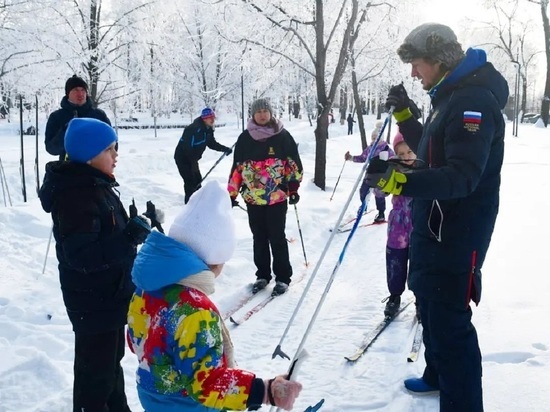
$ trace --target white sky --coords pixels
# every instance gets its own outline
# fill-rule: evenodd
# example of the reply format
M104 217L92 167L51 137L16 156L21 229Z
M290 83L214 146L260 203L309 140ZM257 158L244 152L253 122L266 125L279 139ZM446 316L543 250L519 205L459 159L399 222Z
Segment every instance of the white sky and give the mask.
M501 192L501 208L491 246L483 271L484 285L481 305L474 309L473 321L478 331L483 356L485 409L492 412L540 411L549 409L550 331L548 324L550 278L547 273L550 262L547 244L548 223L540 213L550 208L550 181L538 177L549 173L550 130L520 124L518 140L512 137L509 122ZM14 207L4 207L0 198L0 375L0 412L67 412L71 410L73 335L61 298L55 254L52 244L45 274L41 274L51 222L50 216L42 211L33 186L34 136L25 137L26 172L28 203L22 201L19 171L19 139L16 125L0 120L1 156ZM439 410L437 397L413 397L402 388L403 379L421 374L424 364L422 356L416 363L406 363L412 337L413 310L407 310L396 320L357 364L348 366L343 357L350 354L368 331L381 319L384 305L380 300L388 295L385 276L386 226L359 228L351 243L306 345L310 357L304 363L297 377L305 386L294 410L301 411L325 397L326 401L320 412L361 412L374 411L397 412L435 412ZM290 246L291 259L296 275L311 273L358 176L361 165L347 163L333 200L329 199L342 166L345 150L360 154L359 135L346 136L346 126L331 125L327 153L327 187L325 193L313 185L314 147L313 129L306 120L285 123L298 142L305 169L298 207L310 269L305 270L294 211L290 209L287 218L287 237L297 239ZM142 208L150 198L167 213L167 228L183 201L183 186L172 157L181 130L161 130L156 140L152 130L128 131L120 130L120 155L116 172L123 203L128 205L133 197ZM265 378L285 372L289 362L278 358L272 361L271 355L307 282L308 278L290 286L290 291L238 328L230 327L239 365ZM234 208L239 240L236 254L228 263L218 281L217 291L213 298L223 314L253 280L255 269L252 263L252 241L245 212ZM336 235L295 323L283 345L283 351L293 355L336 262L348 234ZM135 356L128 351L123 363L128 399L133 412L141 412L134 384ZM239 133L241 125L232 118L225 118L233 124L216 130L216 137L222 144L231 145ZM225 183L230 165L230 159L224 159L209 177ZM208 171L220 154L207 149L201 163L201 170ZM45 162L54 158L45 154L41 137L39 149L42 171ZM354 193L346 217L352 216L360 203ZM374 118L366 117L367 129L373 126ZM363 218L365 223L372 221L372 212Z

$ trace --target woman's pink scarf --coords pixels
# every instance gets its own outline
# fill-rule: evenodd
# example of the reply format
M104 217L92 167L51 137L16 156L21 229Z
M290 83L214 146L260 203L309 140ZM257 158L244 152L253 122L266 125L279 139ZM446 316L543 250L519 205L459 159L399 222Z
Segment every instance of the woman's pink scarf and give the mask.
M272 125L266 126L261 126L257 124L251 118L247 125L247 129L252 138L257 141L264 141L275 135L279 133L283 130L284 126L282 122L278 119L274 119L277 124L277 132L274 131Z

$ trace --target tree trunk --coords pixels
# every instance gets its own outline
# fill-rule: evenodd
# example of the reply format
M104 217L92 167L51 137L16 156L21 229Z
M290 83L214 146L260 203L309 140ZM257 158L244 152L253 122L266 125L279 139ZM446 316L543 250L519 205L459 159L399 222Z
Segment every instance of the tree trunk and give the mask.
M315 163L314 184L324 191L326 186L326 144L328 137L328 114L330 109L326 108L321 110L317 118L316 127L314 134L316 139L316 150Z
M365 150L368 144L367 142L361 106L361 100L359 94L358 86L357 77L355 69L355 59L353 55L350 58L350 62L352 70L351 74L352 76L352 87L354 100L356 109L358 108L356 112L357 114L357 118L360 135L362 150Z
M545 86L544 95L541 107L541 117L546 128L549 122L550 96L550 23L548 18L547 11L549 0L542 0L540 1L545 41L546 63L547 63L546 72L546 81Z
M89 23L90 27L88 48L90 52L90 57L87 69L90 82L90 89L89 94L95 106L97 105L99 73L98 66L98 58L99 26L100 20L101 0L92 0L90 6L90 19Z

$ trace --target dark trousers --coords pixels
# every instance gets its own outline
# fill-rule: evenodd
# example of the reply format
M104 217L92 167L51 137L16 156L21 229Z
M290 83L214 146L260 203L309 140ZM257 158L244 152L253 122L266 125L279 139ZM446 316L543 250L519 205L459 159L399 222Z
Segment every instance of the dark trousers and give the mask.
M386 207L386 198L384 197L379 197L375 196L375 200L376 208L380 213L385 213Z
M247 204L247 208L249 224L253 237L254 262L257 268L256 277L271 281L271 253L273 256L273 271L276 280L288 284L290 283L292 272L292 268L289 261L289 255L288 246L285 233L287 207L287 202L285 201L268 206L260 206Z
M408 258L409 260L408 248L398 249L386 247L386 260L387 282L389 293L392 295L400 295L404 292L408 273Z
M184 181L185 203L187 203L192 194L199 188L201 187L200 184L202 180L202 176L200 172L199 166L197 161L181 161L176 163L180 175Z
M120 362L124 355L125 345L125 332L124 327L116 330L94 335L75 333L74 385L73 390L73 412L130 412L124 390L124 376Z
M348 124L348 133L346 134L350 135L353 134L353 126L352 124Z
M417 302L420 307L421 318L423 326L423 339L425 346L425 352L426 366L423 377L424 381L430 385L440 389L440 412L479 412L483 411L481 355L478 342L476 330L471 322L472 313L470 308L460 308L447 304L417 297Z

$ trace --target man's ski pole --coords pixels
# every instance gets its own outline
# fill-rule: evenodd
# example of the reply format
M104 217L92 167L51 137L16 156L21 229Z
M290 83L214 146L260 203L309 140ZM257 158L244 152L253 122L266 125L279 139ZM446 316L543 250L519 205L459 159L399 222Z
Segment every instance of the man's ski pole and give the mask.
M338 177L334 188L330 198L329 201L332 201L334 195L337 187L339 183L341 176L347 161L345 160Z
M363 178L375 150L371 150L366 162L365 162L348 198L325 246L309 280L295 309L291 316L284 332L279 342L272 355L272 359L278 355L284 358L291 359L281 348L284 340L304 300L324 258L341 222L354 194ZM322 306L344 256L350 241L356 230L363 215L371 191L370 189L363 200L358 212L358 216L342 250L339 258L327 283L326 287L304 334L296 353L298 353L303 349L308 336ZM393 112L394 108L393 105L390 109L382 127L373 145L374 148L379 142L386 126Z

